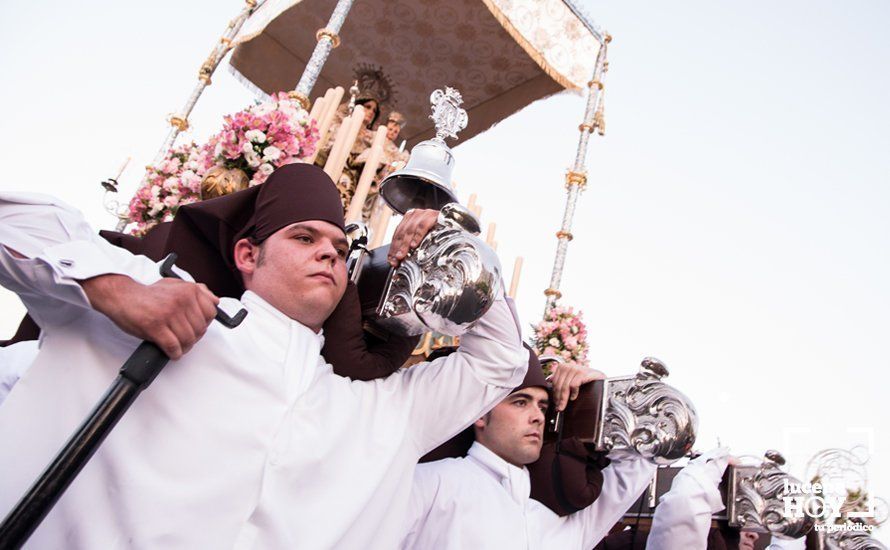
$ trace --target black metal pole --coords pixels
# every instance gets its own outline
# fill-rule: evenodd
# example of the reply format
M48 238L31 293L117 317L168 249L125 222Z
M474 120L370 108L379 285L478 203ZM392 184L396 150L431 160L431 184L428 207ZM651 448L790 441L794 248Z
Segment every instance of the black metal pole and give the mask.
M145 341L138 347L121 368L119 374L99 403L45 470L0 525L0 550L19 549L32 534L138 396L153 380L170 359L155 344Z

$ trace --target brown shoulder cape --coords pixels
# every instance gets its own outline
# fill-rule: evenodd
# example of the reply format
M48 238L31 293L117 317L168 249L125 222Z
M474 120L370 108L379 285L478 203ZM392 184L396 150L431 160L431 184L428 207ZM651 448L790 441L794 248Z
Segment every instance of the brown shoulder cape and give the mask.
M418 337L403 337L390 335L387 340L363 331L359 296L357 288L350 281L341 301L324 325L325 345L321 353L332 366L336 374L358 380L369 380L385 377L393 373L407 360L418 341ZM170 252L176 252L178 256L177 265L190 273L197 281L205 284L218 296L240 297L244 289L229 276L230 271L224 262L196 262L189 259L195 257L189 254L188 240L184 241L171 233L172 222L165 222L155 227L143 238L111 231L100 231L100 235L111 243L135 254L145 255L154 261L160 261ZM27 314L14 336L0 345L8 345L21 341L38 339L40 328Z

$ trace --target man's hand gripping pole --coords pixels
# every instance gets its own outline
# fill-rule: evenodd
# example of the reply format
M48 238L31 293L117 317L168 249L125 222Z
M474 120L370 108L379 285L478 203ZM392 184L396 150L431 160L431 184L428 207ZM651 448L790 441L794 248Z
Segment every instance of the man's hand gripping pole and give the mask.
M0 549L18 549L24 544L89 460L110 432L144 389L148 387L169 361L169 357L154 343L144 340L122 366L117 377L98 404L36 481L0 525ZM215 319L228 328L236 328L247 315L247 310L241 309L235 316L230 316L217 307ZM176 254L169 254L161 264L160 271L164 277L179 278L172 268L176 260Z

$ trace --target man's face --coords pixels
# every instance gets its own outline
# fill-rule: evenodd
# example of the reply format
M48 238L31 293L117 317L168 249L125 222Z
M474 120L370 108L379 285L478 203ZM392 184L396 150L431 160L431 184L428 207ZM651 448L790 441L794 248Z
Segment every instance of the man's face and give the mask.
M348 252L348 245L344 234L339 227L324 221L312 220L289 225L271 235L260 245L254 245L243 239L236 244L235 251L236 263L244 278L245 288L254 292L291 318L316 331L320 328L342 298L347 282L345 259Z
M530 387L514 392L502 401L484 417L474 423L477 441L508 462L518 467L531 463L539 458L542 446L545 414L549 403L548 394L542 387Z
M754 532L743 531L740 533L739 550L754 550L756 541L759 539L759 534Z
M393 121L388 121L386 125L387 129L386 135L389 140L395 142L395 141L399 135L401 128L399 124Z

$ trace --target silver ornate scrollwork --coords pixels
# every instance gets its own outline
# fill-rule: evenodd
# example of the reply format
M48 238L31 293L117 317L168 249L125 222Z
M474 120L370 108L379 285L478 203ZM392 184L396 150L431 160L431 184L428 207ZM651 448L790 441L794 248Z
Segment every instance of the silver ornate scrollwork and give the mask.
M836 531L834 532L820 533L824 550L887 550L886 546L880 542L872 538L869 533L860 531Z
M796 539L804 536L814 527L814 520L808 515L803 513L789 517L786 514L785 498L790 497L803 501L803 509L807 508L806 500L811 496L801 492L786 492L786 487L802 485L800 481L780 469L780 464L785 461L777 452L769 451L767 459L759 466L734 466L729 495L728 511L730 525L757 532L768 533L773 536L785 539Z
M444 143L446 138L456 138L458 132L466 128L468 121L468 116L465 110L460 107L463 102L460 92L453 88L447 86L444 91L437 89L431 94L430 99L432 106L432 113L429 117L434 121L436 128L436 139Z
M821 451L811 458L807 465L807 478L820 482L823 497L827 500L842 503L839 510L824 514L817 520L820 524L819 535L824 549L833 550L886 550L886 546L877 541L870 536L870 530L886 522L888 518L888 506L885 500L868 493L868 472L869 452L865 447L858 446L850 449L830 448Z
M496 255L482 240L471 233L474 229L478 231L478 223L470 212L461 205L454 203L442 208L437 225L411 254L392 273L377 310L378 322L382 327L403 334L416 335L430 330L451 336L458 336L470 329L488 309L501 291L501 269Z
M653 358L646 358L643 362L639 373L635 377L607 378L604 392L605 409L601 431L597 438L597 446L603 450L615 451L625 449L636 453L658 464L669 464L683 457L693 446L697 432L698 418L695 408L687 397L671 386L660 380L669 373L663 363Z
M811 458L807 465L807 478L817 480L823 485L825 496L841 499L843 504L840 510L841 520L845 521L852 512L859 512L852 518L863 518L868 524L877 525L884 523L888 518L887 502L868 493L868 450L860 445L849 449L830 448L821 451Z

